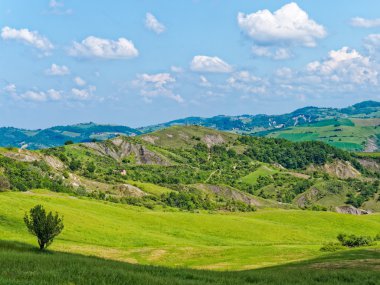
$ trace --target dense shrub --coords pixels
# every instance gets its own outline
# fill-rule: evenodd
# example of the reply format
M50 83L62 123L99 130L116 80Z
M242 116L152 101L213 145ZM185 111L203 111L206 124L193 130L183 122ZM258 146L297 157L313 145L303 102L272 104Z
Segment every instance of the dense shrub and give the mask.
M187 192L183 191L179 192L173 192L162 194L161 201L168 205L168 206L175 207L186 210L204 209L209 210L214 209L214 205L209 196L199 193Z
M339 159L352 162L355 167L361 169L361 166L351 157L349 153L333 147L319 141L301 142L295 143L283 139L265 138L260 138L245 136L239 137L239 140L250 147L243 153L253 159L269 163L278 163L287 168L294 169L305 169L309 164L322 165L334 159Z
M364 246L368 246L373 244L373 239L369 236L359 236L355 235L339 234L337 237L338 241L340 242L342 246L351 247L357 247Z

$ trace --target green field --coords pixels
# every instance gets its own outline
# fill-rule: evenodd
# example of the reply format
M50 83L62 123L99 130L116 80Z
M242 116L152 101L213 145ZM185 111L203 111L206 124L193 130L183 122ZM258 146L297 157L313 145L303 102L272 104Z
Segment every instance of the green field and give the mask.
M301 126L291 127L283 130L275 131L269 134L270 137L274 137L286 139L292 141L313 141L315 140L322 141L336 147L350 151L363 151L368 139L374 137L379 134L379 130L376 125L377 121L374 119L338 119L340 120L333 119L329 119L310 124L306 126Z
M324 243L333 241L340 232L374 236L380 232L380 218L378 214L363 216L355 216L332 213L295 210L263 210L253 213L192 213L169 209L165 211L154 211L142 208L86 199L81 199L62 194L39 190L25 193L10 192L0 193L0 239L35 245L35 239L28 234L22 220L24 212L40 202L49 210L56 210L64 215L65 229L53 244L50 250L89 255L133 263L215 270L243 270L278 265L293 261L310 259L323 256L319 249Z
M258 169L251 173L241 179L242 181L242 182L252 185L256 184L257 180L260 176L263 177L270 176L274 174L279 172L279 170L271 168L265 165L263 165L258 168Z
M21 243L0 241L0 284L13 285L33 284L37 285L52 284L111 284L115 285L122 284L157 285L243 285L250 284L267 285L271 284L291 285L295 284L302 285L342 285L346 284L377 285L380 277L379 264L380 252L372 249L360 250L349 250L306 261L254 270L227 272L219 272L202 270L178 269L150 266L143 266L69 253L55 252L40 253L27 244Z

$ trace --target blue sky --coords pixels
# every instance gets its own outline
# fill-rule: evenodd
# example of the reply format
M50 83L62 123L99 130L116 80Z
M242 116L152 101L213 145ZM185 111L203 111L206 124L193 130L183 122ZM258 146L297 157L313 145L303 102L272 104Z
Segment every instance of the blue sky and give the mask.
M121 124L136 127L188 116L202 116L268 113L273 114L288 112L307 105L341 107L364 100L380 100L379 86L380 82L380 2L375 0L348 1L302 1L236 0L232 1L202 0L100 1L48 0L42 1L1 0L0 5L0 125L33 128L93 121L99 123Z

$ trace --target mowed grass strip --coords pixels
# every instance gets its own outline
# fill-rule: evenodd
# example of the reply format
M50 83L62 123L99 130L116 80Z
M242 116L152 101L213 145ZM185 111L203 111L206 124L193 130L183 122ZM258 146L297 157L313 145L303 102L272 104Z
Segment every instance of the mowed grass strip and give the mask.
M57 211L64 216L65 229L53 244L51 250L93 255L110 259L135 263L161 265L173 267L187 267L220 270L249 269L307 259L323 255L318 249L325 243L335 241L338 233L351 233L374 236L380 232L380 218L378 214L362 216L353 216L334 213L293 210L260 210L254 213L190 213L173 210L167 211L150 210L142 208L87 199L82 199L46 191L37 191L33 192L10 192L0 193L0 239L17 241L33 245L37 244L34 238L28 234L22 220L25 211L37 204L42 204L49 210Z

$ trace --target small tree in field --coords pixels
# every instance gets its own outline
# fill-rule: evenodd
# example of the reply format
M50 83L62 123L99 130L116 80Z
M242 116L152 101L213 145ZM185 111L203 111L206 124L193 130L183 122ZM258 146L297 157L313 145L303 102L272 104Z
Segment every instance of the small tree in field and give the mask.
M53 241L56 236L60 234L64 227L62 218L56 212L54 216L52 212L49 212L48 215L42 205L37 205L29 210L29 215L26 213L24 217L24 221L27 227L29 232L37 237L38 243L41 250L49 246Z

